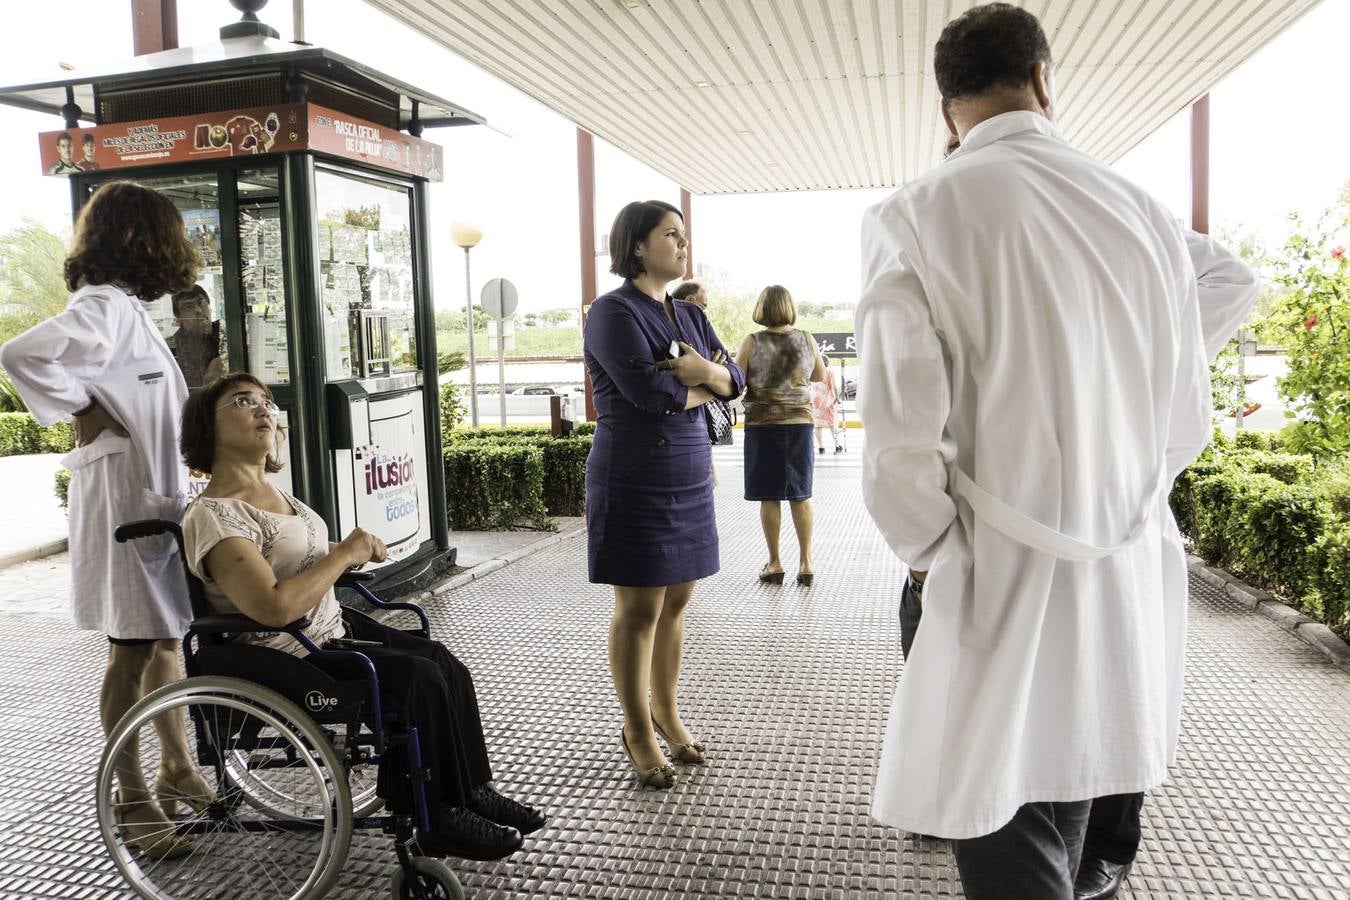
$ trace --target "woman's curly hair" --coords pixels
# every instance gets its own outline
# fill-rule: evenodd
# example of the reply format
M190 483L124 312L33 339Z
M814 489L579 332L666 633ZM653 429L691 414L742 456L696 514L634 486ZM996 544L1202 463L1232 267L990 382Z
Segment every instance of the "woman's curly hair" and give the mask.
M73 248L64 263L64 279L69 290L74 291L85 285L117 284L144 301L187 290L194 284L204 263L200 254L188 238L181 215L169 199L156 191L130 181L113 181L100 186L84 205L76 222Z

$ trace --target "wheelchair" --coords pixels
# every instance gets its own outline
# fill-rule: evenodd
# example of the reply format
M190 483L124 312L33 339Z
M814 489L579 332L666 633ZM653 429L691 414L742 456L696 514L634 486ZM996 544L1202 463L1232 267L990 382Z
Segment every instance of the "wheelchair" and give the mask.
M391 894L399 900L463 900L463 891L453 871L441 861L421 854L415 829L430 830L429 798L416 727L400 727L382 711L377 673L371 660L357 649L319 648L304 632L309 620L302 618L280 629L262 625L241 614L212 614L201 583L188 571L181 528L170 521L146 520L118 526L114 538L120 542L172 534L187 578L194 618L182 645L187 678L148 694L125 714L108 737L97 774L97 818L101 835L119 872L138 895L145 898L322 898L340 877L355 829L379 829L393 837L398 864L391 877ZM129 839L119 824L116 767L138 765L152 785L161 760L158 728L186 714L189 753L201 777L215 788L215 797L183 798L186 815L170 814L173 832L164 839L185 844L181 855L154 854L158 838ZM376 795L376 765L386 753L402 753L412 780L414 809L410 814L381 814L382 802ZM290 634L315 658L338 661L356 677L338 680L305 659L263 646L231 642L233 635L280 631ZM373 575L350 571L337 584L352 589L377 609L413 611L421 625L411 632L429 637L429 621L419 605L382 602L361 583ZM346 618L363 615L344 607Z

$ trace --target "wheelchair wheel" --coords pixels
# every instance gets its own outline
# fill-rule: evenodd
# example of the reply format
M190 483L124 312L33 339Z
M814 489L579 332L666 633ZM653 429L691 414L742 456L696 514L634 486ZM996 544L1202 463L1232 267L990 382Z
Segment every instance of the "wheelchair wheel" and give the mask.
M313 797L306 792L306 775L293 767L294 751L285 747L248 750L235 750L226 756L226 778L241 791L243 801L265 814L281 818L312 815L305 803ZM352 817L359 818L375 815L384 803L376 794L378 768L372 764L355 767L347 773L352 801Z
M424 857L412 857L414 872L410 877L400 865L391 878L391 893L394 900L465 900L463 890L454 872L439 859Z
M100 764L95 795L100 832L118 870L138 895L145 898L319 898L334 884L346 859L352 833L351 795L342 765L324 732L294 704L267 688L239 679L212 676L190 678L154 691L131 708L110 734ZM186 729L189 757L206 783L216 785L217 797L201 800L159 834L150 827L131 830L119 822L119 813L131 808L122 804L117 789L118 771L138 771L152 789L162 760L157 720L186 715L192 724ZM308 814L269 815L242 801L243 790L229 777L228 762L236 752L249 752L261 746L285 753L292 762L292 792Z

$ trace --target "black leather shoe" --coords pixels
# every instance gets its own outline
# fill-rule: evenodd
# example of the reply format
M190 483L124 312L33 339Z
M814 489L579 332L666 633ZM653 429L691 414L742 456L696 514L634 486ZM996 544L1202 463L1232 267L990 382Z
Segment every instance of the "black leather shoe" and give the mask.
M434 830L430 833L419 834L418 844L425 854L431 856L450 856L484 861L502 859L520 847L523 841L521 834L515 828L497 824L464 807L445 807L437 811L433 820Z
M1074 887L1074 900L1105 900L1116 896L1132 868L1132 863L1118 864L1101 859L1085 858L1081 863Z
M480 816L500 825L509 826L519 831L521 835L529 834L542 828L546 822L544 812L504 796L488 785L484 784L474 789L468 798L468 808Z

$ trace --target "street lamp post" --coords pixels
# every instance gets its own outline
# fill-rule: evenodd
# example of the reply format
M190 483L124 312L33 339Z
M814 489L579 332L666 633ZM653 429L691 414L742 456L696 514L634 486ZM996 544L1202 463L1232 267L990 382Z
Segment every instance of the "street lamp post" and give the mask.
M466 304L466 311L468 338L468 347L467 356L469 372L469 402L472 427L478 428L479 424L476 384L476 367L474 347L474 325L469 260L470 251L482 238L482 230L465 223L454 223L451 227L452 240L465 252Z

